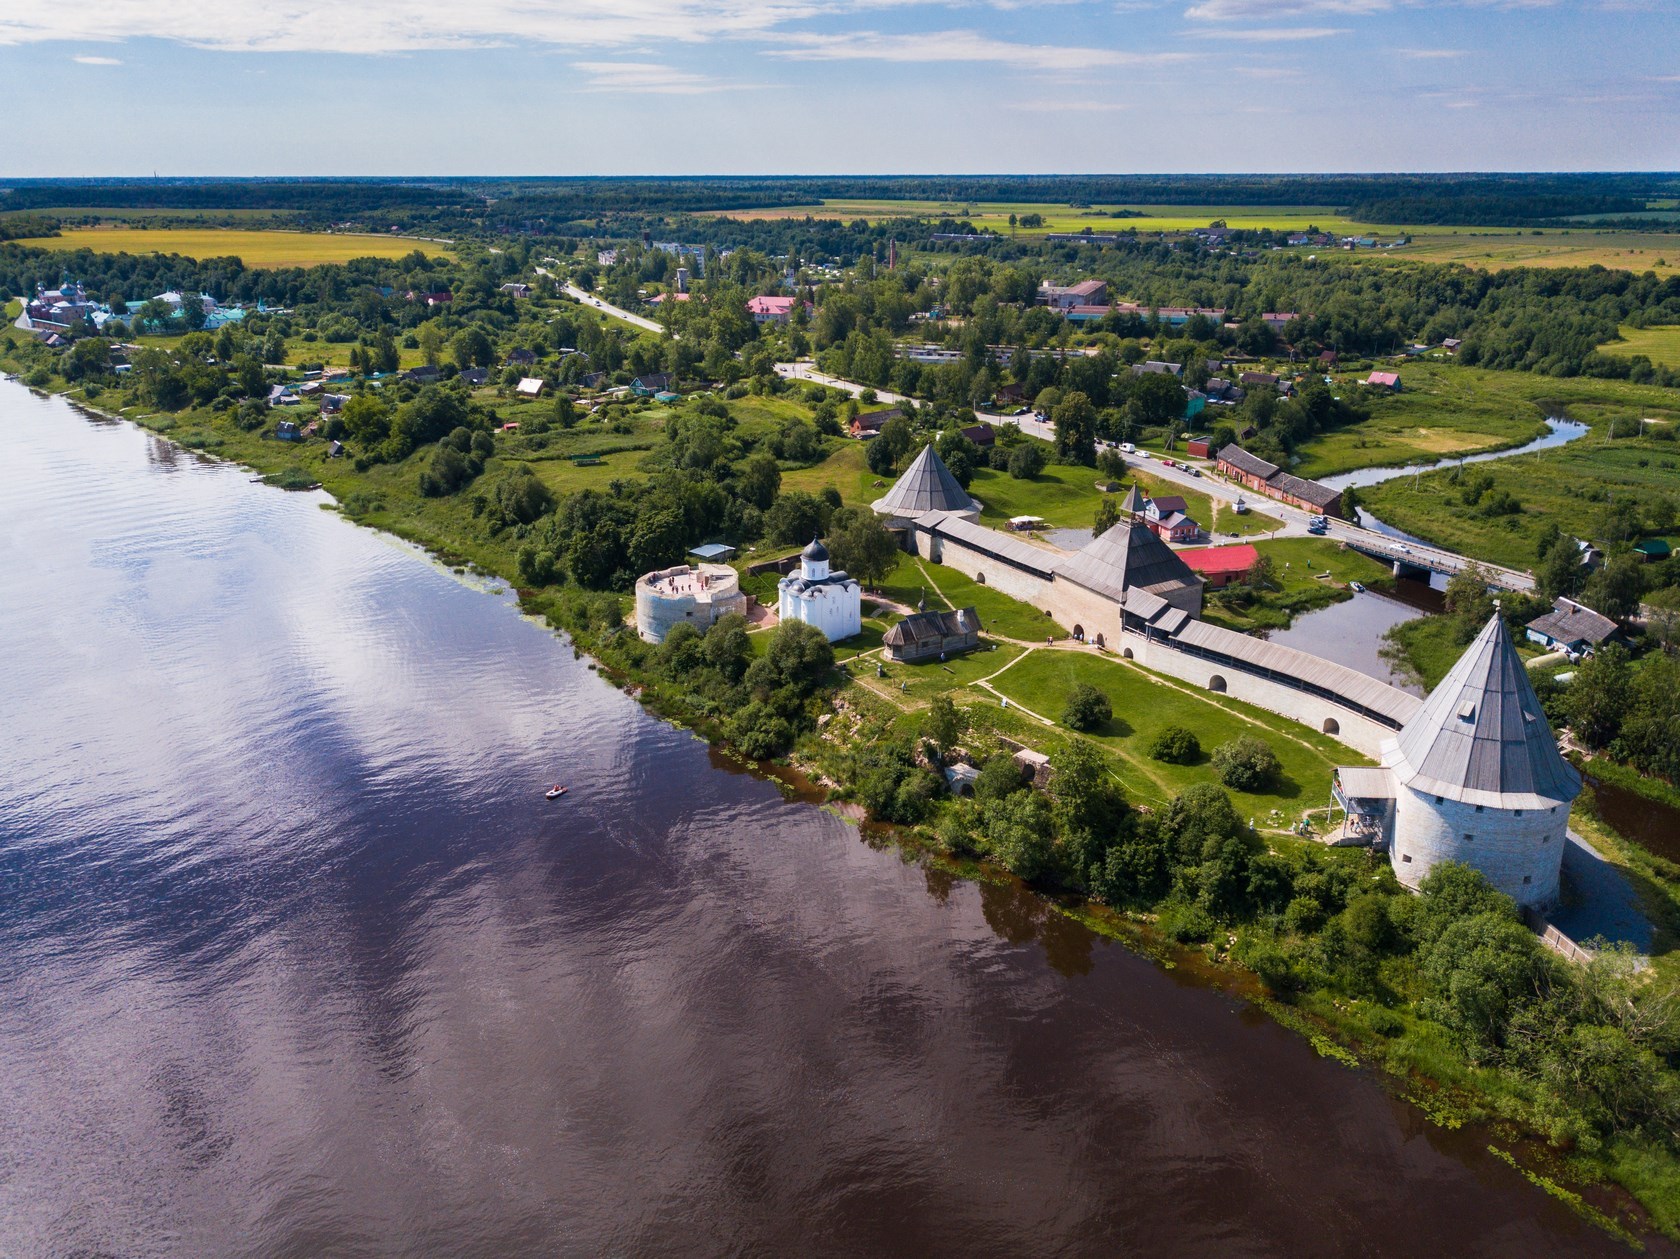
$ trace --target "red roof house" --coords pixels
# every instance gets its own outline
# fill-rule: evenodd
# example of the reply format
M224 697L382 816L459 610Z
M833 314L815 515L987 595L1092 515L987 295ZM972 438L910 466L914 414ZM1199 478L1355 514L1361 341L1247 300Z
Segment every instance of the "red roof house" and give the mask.
M1193 571L1204 578L1209 586L1216 589L1245 580L1260 557L1257 550L1251 543L1190 549L1177 552L1178 556Z

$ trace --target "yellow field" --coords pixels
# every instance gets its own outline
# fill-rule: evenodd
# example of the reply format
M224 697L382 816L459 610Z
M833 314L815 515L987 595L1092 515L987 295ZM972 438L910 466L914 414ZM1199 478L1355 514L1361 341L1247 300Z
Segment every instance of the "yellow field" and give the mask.
M1643 355L1655 364L1671 367L1680 367L1680 326L1671 325L1638 329L1623 326L1618 340L1606 343L1598 347L1602 353L1627 357Z
M1644 232L1543 229L1537 233L1529 229L1439 228L1420 229L1410 244L1393 250L1359 251L1349 256L1363 262L1456 262L1476 269L1497 270L1518 266L1541 267L1584 267L1594 265L1637 272L1652 271L1664 276L1680 272L1680 235Z
M807 217L850 219L907 216L964 218L976 225L1007 231L1009 214L1042 214L1044 227L1021 231L1025 236L1047 232L1077 232L1088 226L1096 233L1132 229L1140 232L1185 231L1222 220L1233 229L1299 230L1311 226L1339 234L1395 235L1404 228L1359 224L1339 214L1333 207L1317 206L1258 207L1252 206L1107 205L1078 209L1062 203L948 202L879 199L835 200L813 205L707 212L715 217L771 220ZM1139 211L1142 217L1113 218L1111 212L1121 208Z
M251 268L308 267L364 257L399 258L419 249L431 255L449 252L438 244L399 237L264 230L135 228L68 228L58 237L22 239L16 244L52 250L88 249L105 253L173 253L197 259L236 256Z

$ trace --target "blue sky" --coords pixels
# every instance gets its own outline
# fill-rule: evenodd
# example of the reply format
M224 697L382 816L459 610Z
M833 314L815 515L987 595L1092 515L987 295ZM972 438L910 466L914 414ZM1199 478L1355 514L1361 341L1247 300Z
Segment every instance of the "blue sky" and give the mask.
M0 177L73 175L914 172L1680 169L1680 0L769 0L5 0L0 5L0 72L11 87Z

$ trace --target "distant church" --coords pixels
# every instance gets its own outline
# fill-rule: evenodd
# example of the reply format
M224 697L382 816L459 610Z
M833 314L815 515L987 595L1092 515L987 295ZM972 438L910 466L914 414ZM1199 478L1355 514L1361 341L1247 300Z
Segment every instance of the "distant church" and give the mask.
M828 551L819 540L814 539L802 552L799 570L782 578L778 585L778 615L781 621L802 621L821 630L830 642L842 641L861 632L861 590L858 582L842 571L830 572Z

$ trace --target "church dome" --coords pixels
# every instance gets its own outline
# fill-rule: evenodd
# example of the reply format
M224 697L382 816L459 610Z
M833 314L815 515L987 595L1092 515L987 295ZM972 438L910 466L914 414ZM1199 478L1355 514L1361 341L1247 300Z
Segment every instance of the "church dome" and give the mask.
M803 560L814 561L826 561L830 558L829 553L819 539L813 538L812 542L801 552Z

